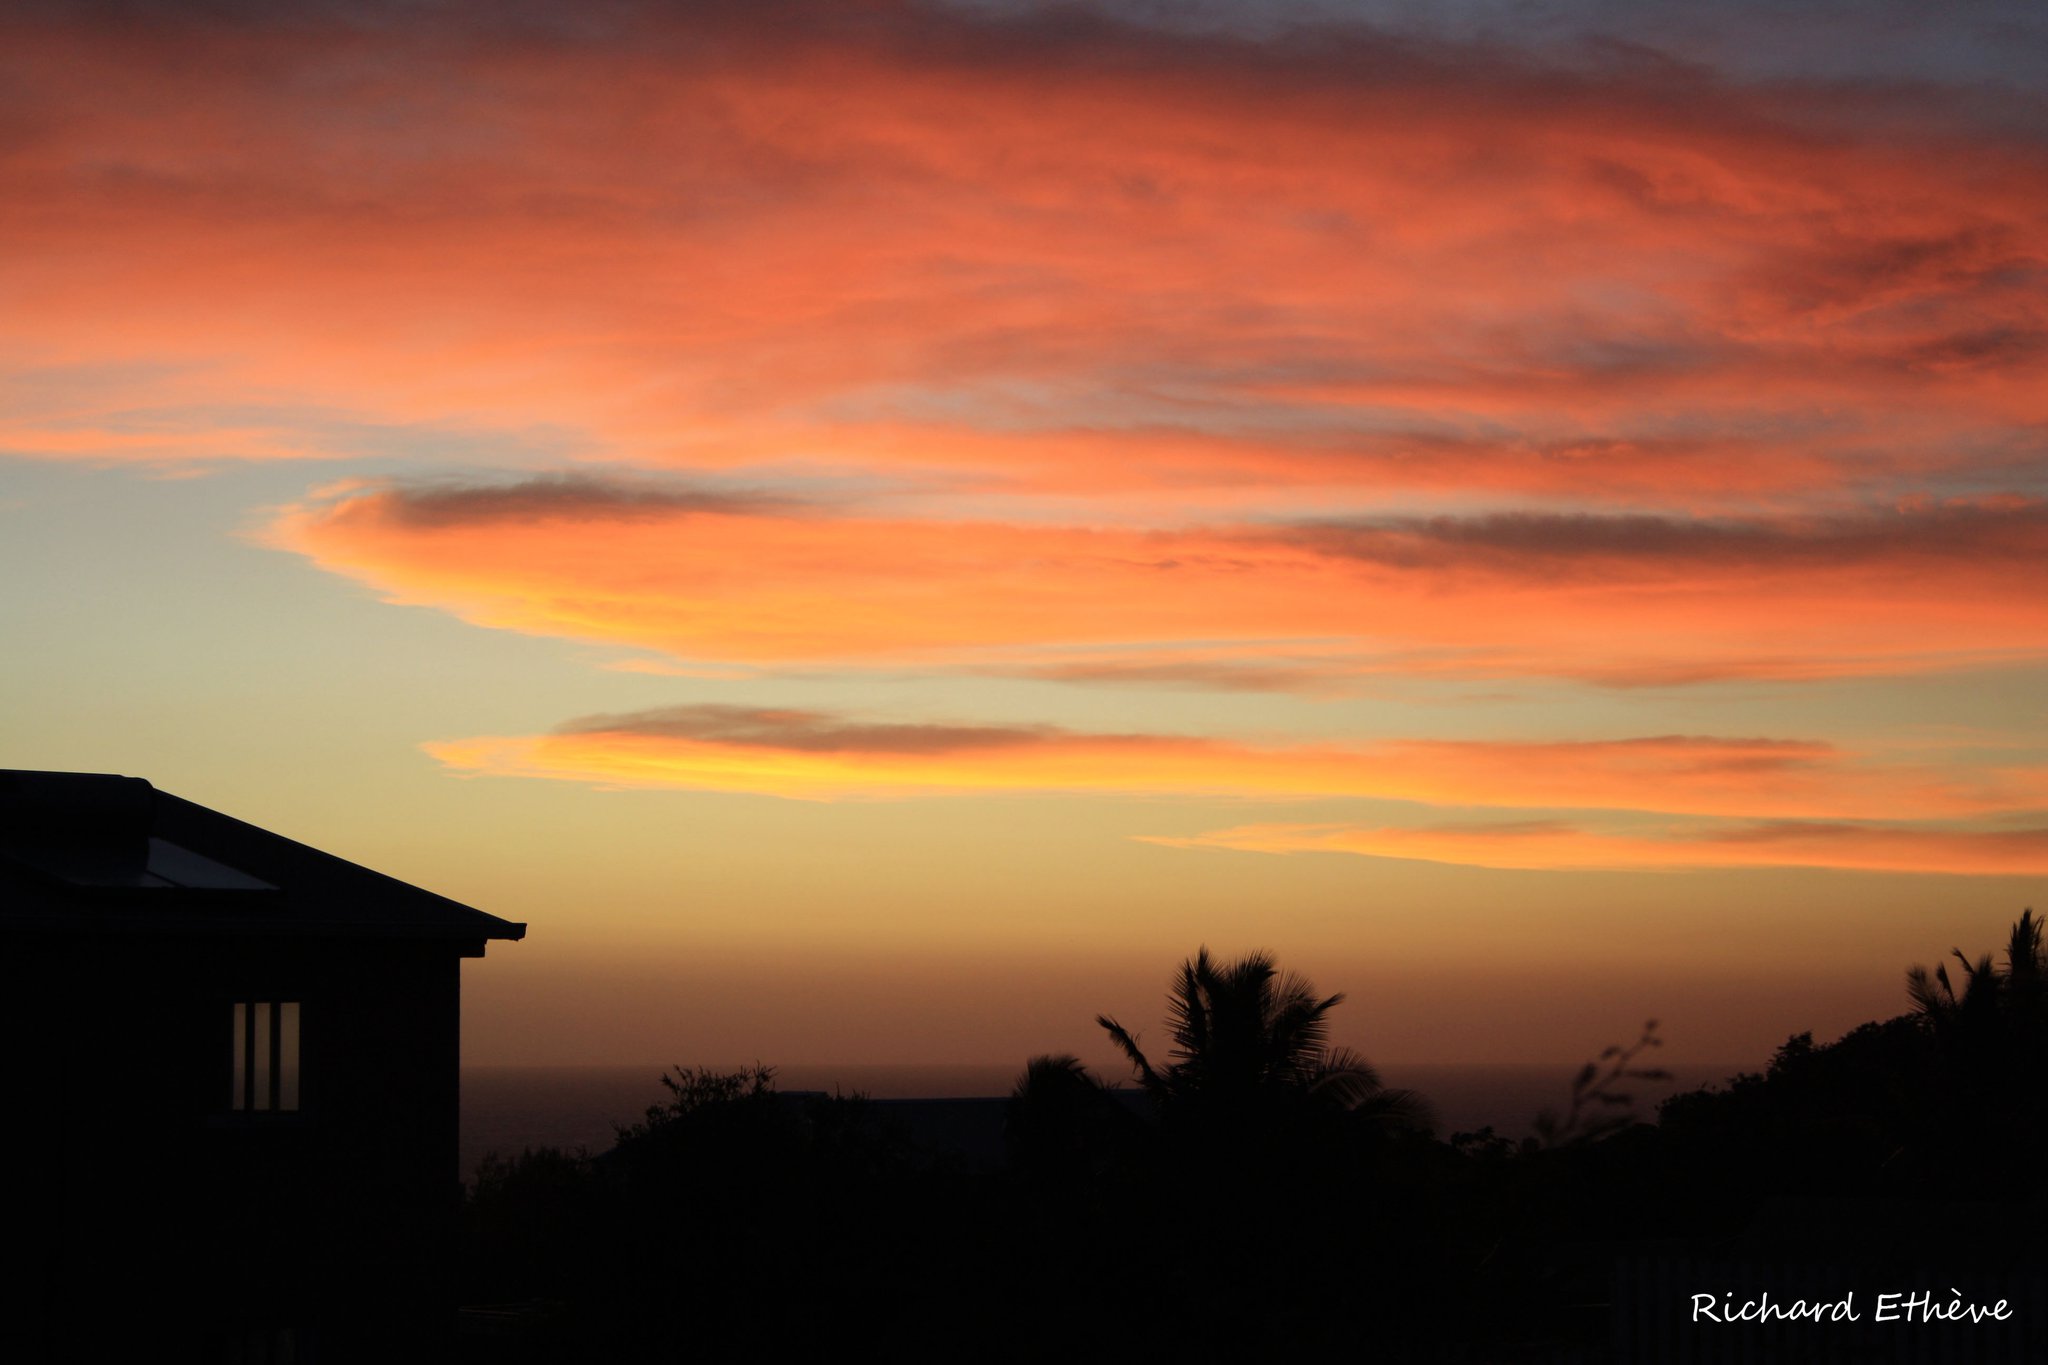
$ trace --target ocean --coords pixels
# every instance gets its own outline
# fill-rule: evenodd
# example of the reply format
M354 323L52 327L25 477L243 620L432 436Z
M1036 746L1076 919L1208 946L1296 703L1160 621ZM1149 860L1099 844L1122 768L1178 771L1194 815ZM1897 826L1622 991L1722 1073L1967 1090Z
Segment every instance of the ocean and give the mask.
M666 1098L660 1064L586 1066L473 1066L462 1069L460 1171L467 1180L486 1155L511 1156L535 1146L599 1152L612 1145L616 1125L629 1123ZM1557 1065L1462 1064L1381 1067L1386 1085L1419 1091L1432 1105L1440 1137L1489 1125L1507 1137L1525 1136L1541 1109L1566 1105L1573 1076L1582 1062ZM860 1092L875 1100L995 1097L1008 1095L1022 1068L1020 1063L993 1064L795 1065L775 1068L775 1086L784 1091ZM1672 1081L1629 1085L1639 1116L1653 1118L1656 1103L1665 1096L1729 1078L1744 1068L1740 1064L1672 1067Z

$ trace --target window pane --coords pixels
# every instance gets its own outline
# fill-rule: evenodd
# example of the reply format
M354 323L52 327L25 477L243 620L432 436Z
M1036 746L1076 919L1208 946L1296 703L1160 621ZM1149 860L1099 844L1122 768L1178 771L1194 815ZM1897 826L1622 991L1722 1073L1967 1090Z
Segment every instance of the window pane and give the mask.
M257 1110L269 1110L271 1097L270 1004L266 1002L252 1004L254 1034L250 1066L254 1083L253 1108Z
M233 1005L233 1026L231 1047L233 1078L231 1097L231 1109L237 1111L244 1110L246 1101L247 1069L246 1006L239 1002Z
M300 1007L298 1002L285 1002L276 1006L280 1016L280 1028L277 1064L279 1079L279 1094L278 1109L286 1111L296 1111L299 1106L299 1015Z

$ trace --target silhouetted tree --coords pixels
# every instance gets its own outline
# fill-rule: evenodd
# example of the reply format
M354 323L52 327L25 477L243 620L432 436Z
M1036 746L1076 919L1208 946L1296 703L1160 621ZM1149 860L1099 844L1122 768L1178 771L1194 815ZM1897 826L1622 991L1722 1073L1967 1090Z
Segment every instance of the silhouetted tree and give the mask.
M1217 965L1204 947L1181 968L1168 995L1168 1025L1174 1044L1169 1065L1155 1068L1129 1032L1107 1014L1096 1020L1132 1064L1139 1081L1165 1116L1214 1118L1317 1107L1349 1113L1383 1130L1426 1130L1430 1123L1426 1107L1413 1092L1385 1089L1376 1071L1351 1050L1330 1047L1328 1015L1345 998L1341 993L1318 999L1307 981L1293 974L1280 975L1269 953L1255 952L1233 963Z
M579 1244L591 1224L592 1162L587 1154L542 1146L509 1159L492 1154L479 1164L464 1212L468 1247L463 1268L467 1297L487 1301L529 1300L559 1294L573 1280L586 1253Z
M2043 924L2028 908L2013 927L2007 948L2008 964L2005 992L2014 1009L2038 1015L2048 1006L2048 943L2044 943Z
M1301 976L1282 974L1264 951L1220 963L1204 948L1181 965L1167 991L1168 1055L1155 1062L1113 1017L1097 1017L1153 1103L1158 1122L1125 1190L1132 1225L1144 1229L1146 1260L1158 1277L1145 1299L1169 1307L1175 1350L1154 1353L1213 1359L1264 1359L1282 1349L1356 1352L1355 1322L1384 1320L1434 1294L1446 1256L1443 1223L1428 1216L1427 1114L1417 1097L1387 1088L1363 1058L1330 1042L1330 1014L1344 996L1319 994ZM1346 1313L1303 1312L1302 1305L1340 1302Z
M1561 1113L1548 1107L1537 1115L1532 1125L1542 1146L1557 1146L1588 1143L1610 1135L1634 1123L1633 1093L1620 1087L1628 1083L1669 1081L1669 1071L1636 1064L1636 1060L1645 1050L1663 1045L1656 1035L1657 1020L1646 1021L1639 1039L1630 1046L1610 1045L1595 1060L1587 1062L1575 1076L1567 1109Z
M1991 952L1974 959L1955 950L1962 974L1916 966L1906 974L1914 1011L1886 1021L1864 1024L1831 1043L1817 1044L1809 1033L1790 1038L1763 1075L1739 1076L1719 1090L1674 1096L1661 1107L1660 1140L1675 1166L1664 1187L1696 1193L1693 1215L1704 1221L1739 1220L1758 1198L1902 1199L2048 1201L2048 1172L2039 1159L2048 1146L2048 1009L2044 1009L2042 922L2029 910L2013 925L2001 966Z
M1908 970L1908 990L1920 1017L1939 1035L1966 1034L1998 1025L2032 1027L2048 1012L2048 948L2043 945L2043 925L2028 908L2012 927L2006 949L2006 967L2002 973L1994 965L1992 955L1986 952L1973 964L1959 948L1951 950L1964 972L1964 990L1958 995L1944 965L1937 965L1932 974L1919 965Z
M1069 1179L1098 1175L1129 1156L1139 1140L1139 1121L1104 1082L1092 1075L1071 1053L1032 1057L1012 1091L1005 1113L1005 1140L1012 1163L1022 1174L1042 1178Z
M1964 989L1958 993L1944 964L1937 964L1931 974L1926 967L1916 965L1907 971L1908 991L1919 1017L1939 1036L1954 1037L1992 1027L1999 1010L2000 976L1989 953L1984 954L1973 964L1958 947L1951 952L1963 968Z
M1943 967L1910 969L1907 987L1916 1007L1914 1018L1928 1038L1936 1068L1928 1080L1929 1099L1947 1122L1930 1151L1949 1161L1966 1141L1974 1164L1985 1171L2004 1167L2035 1191L2048 1194L2048 1183L2036 1158L2048 1134L2048 955L2044 953L2042 921L2028 908L2011 927L2002 971L1988 952L1972 963L1958 948L1952 954L1964 967L1960 991Z

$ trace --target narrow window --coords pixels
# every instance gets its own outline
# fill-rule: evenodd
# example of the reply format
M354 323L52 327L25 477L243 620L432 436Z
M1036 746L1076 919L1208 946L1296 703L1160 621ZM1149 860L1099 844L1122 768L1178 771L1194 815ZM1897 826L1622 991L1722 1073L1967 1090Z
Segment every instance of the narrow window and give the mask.
M238 1112L293 1112L299 1108L299 1002L264 1002L237 1002L233 1007L231 1054L233 1059L231 1109Z

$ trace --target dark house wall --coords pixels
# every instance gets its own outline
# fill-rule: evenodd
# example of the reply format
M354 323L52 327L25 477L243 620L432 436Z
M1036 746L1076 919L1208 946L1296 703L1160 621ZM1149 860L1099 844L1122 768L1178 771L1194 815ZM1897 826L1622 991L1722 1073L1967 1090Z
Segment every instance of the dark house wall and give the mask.
M24 1267L0 1302L0 1360L392 1361L443 1358L454 1313L449 1265L459 1200L456 1165L460 961L525 929L120 775L0 770L0 1053L9 1089L0 1135L4 1228ZM238 1002L249 1020L293 1004L295 1073L256 1056L257 1035L233 1029ZM235 1087L237 1061L256 1084Z
M9 944L0 958L0 1025L9 1041L12 1122L6 1129L11 1235L33 1265L19 1302L47 1333L83 1344L115 1337L224 1339L253 1330L308 1327L334 1357L347 1339L416 1340L446 1325L450 1235L460 1193L456 1174L459 957L447 944L43 939ZM235 1001L300 1003L299 1108L294 1112L235 1112L231 1105Z

